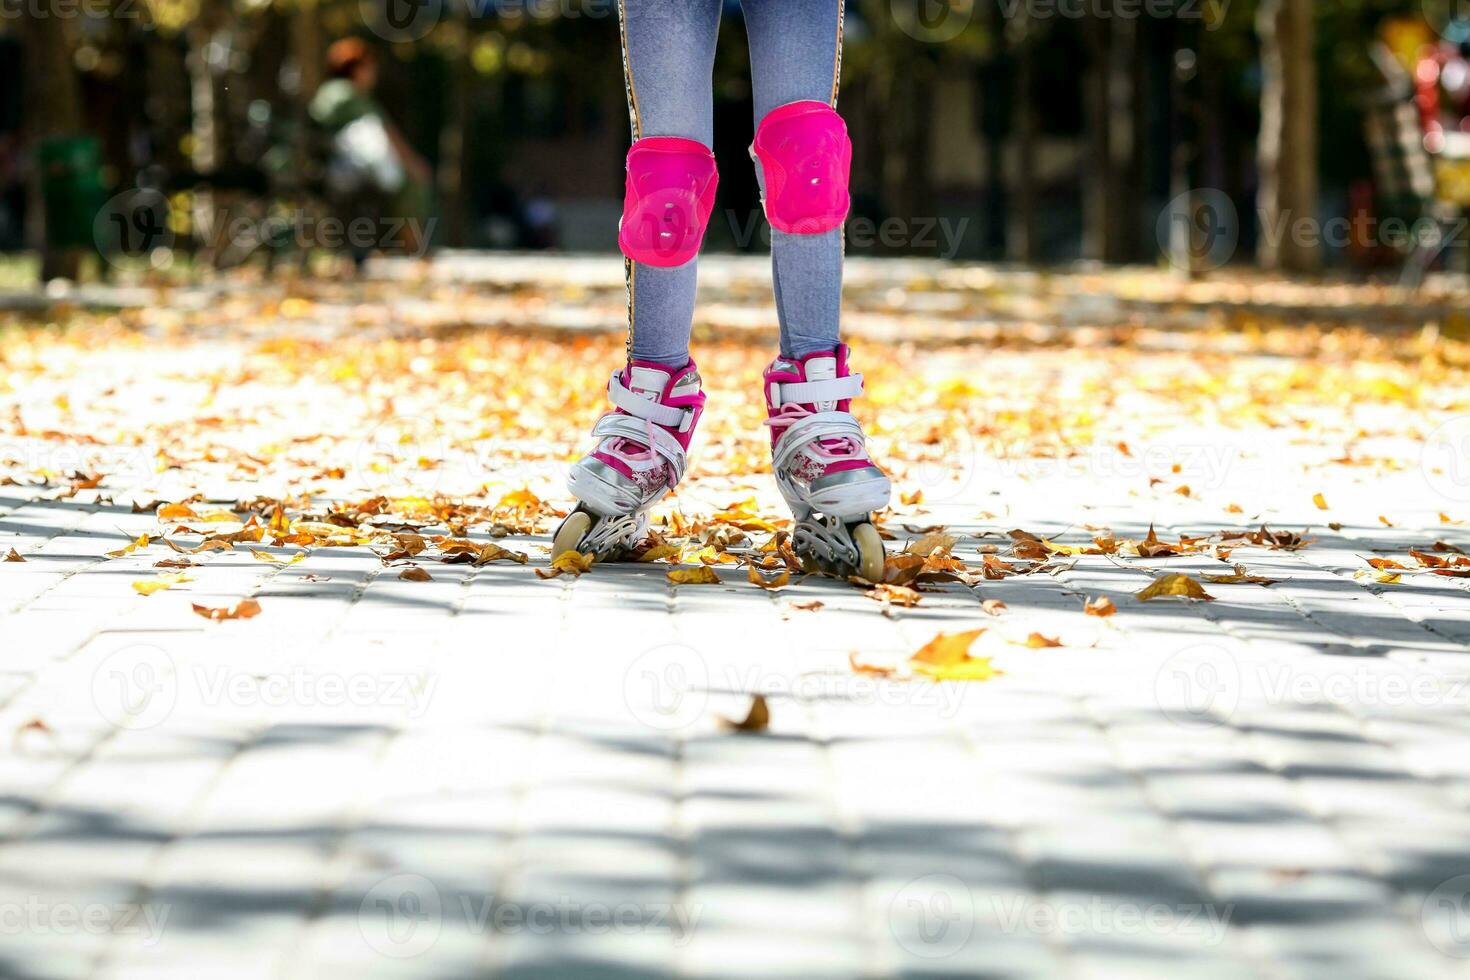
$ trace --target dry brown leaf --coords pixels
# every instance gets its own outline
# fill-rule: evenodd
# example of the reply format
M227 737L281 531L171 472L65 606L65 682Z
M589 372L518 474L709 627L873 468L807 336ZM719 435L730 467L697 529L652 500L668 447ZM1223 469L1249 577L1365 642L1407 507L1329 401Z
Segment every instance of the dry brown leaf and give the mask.
M575 576L579 576L591 570L595 557L589 553L582 553L574 551L567 551L558 556L550 564L548 569L537 568L534 573L539 577L545 579L555 578L563 574L571 574Z
M1117 612L1116 606L1109 596L1101 595L1085 600L1084 611L1086 615L1102 618L1110 617Z
M118 558L123 557L138 549L148 547L150 540L149 535L145 533L141 535L136 539L123 548L113 551L107 552L107 557L112 558Z
M744 733L758 733L767 730L770 720L770 710L766 699L763 695L757 694L753 698L746 716L743 720L738 721L721 717L720 722L727 730Z
M191 608L197 615L216 622L221 621L253 618L261 612L261 607L258 601L253 598L247 598L231 607L208 607L198 604L191 604Z
M22 556L12 547L3 560L6 562L24 562L27 560Z
M1004 601L997 599L987 599L982 602L982 611L986 614L992 616L998 616L1008 608Z
M784 587L790 583L791 577L790 571L783 568L774 578L768 580L758 572L756 565L753 563L748 566L748 577L750 582L766 590L776 590Z
M429 572L420 566L414 565L403 569L398 576L400 580L420 582L426 582L433 581L432 577Z
M672 584L683 585L720 584L720 579L716 572L709 565L702 565L695 568L687 569L671 570L666 573L667 580Z
M891 585L880 583L864 593L865 597L884 603L910 608L917 606L921 601L922 597L920 593L914 589L906 586Z
M1147 587L1136 594L1136 598L1143 601L1165 597L1181 597L1211 601L1215 598L1208 594L1201 583L1187 575L1179 573L1162 575Z

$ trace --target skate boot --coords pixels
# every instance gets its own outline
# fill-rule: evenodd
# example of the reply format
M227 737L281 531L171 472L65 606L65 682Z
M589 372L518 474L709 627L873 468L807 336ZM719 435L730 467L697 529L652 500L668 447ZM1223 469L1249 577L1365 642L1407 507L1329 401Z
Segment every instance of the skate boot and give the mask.
M553 539L552 560L571 549L595 555L599 560L616 559L636 545L648 531L647 510L678 484L685 470L687 450L705 402L700 376L693 361L679 370L648 362L634 360L612 375L607 392L614 409L600 417L592 432L600 440L595 450L574 464L568 473L568 488L579 503L558 528Z
M779 488L794 515L793 547L807 569L845 577L855 574L874 582L882 581L885 558L882 540L870 520L871 512L885 508L890 498L890 479L869 459L861 426L849 412L850 400L864 391L862 375L848 373L848 348L841 344L834 350L791 359L777 358L764 372L764 388L772 437L773 469Z

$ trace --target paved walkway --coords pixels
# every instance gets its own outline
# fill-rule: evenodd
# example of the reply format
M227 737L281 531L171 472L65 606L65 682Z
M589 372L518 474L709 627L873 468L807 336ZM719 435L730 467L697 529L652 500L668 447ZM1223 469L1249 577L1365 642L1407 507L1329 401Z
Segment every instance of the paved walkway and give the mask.
M1236 546L1229 558L1277 584L1208 584L1215 602L1132 599L1162 569L1200 575L1231 571L1208 553L1125 562L1112 555L1058 556L1047 572L939 586L916 607L881 606L848 584L812 579L777 593L753 588L736 566L717 567L721 586L671 586L664 566L620 565L544 581L519 564L431 564L432 582L406 581L365 547L318 547L294 565L261 561L245 547L193 555L192 580L144 598L132 587L172 554L156 544L113 559L106 554L173 525L131 505L164 479L151 472L64 494L65 482L0 481L0 558L0 620L0 950L0 977L31 978L759 976L1214 977L1445 977L1470 975L1470 599L1466 579L1411 573L1386 582L1363 559L1470 545L1466 503L1470 491L1431 464L1330 486L1302 468L1300 434L1194 429L1162 433L1149 446L1198 465L1191 497L1142 479L1140 453L1098 452L1080 463L967 455L925 478L925 499L889 524L900 541L943 524L970 565L1015 527L1063 545L1086 546L1104 526L1119 538L1175 540L1220 529L1220 500L1244 504L1239 523L1285 529L1311 529L1306 549ZM1003 677L981 684L903 683L853 671L848 654L905 656L941 632L981 628ZM770 705L767 732L733 734L720 719L743 717L757 693ZM190 607L229 608L249 596L264 614L211 623ZM11 461L60 450L36 434L6 442ZM547 533L493 539L541 562ZM1085 616L1084 598L1114 596L1115 616ZM1335 531L1312 501L1325 488ZM1031 649L1033 632L1064 645ZM253 546L287 561L295 549Z

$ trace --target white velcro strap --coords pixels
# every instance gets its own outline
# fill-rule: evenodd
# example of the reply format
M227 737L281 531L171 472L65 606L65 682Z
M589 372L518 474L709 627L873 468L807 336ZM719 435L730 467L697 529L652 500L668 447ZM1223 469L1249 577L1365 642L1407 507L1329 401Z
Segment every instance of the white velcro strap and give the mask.
M859 374L851 374L845 377L823 380L776 384L772 386L777 389L779 397L777 405L794 403L801 404L814 404L845 400L860 396L863 392L863 376Z
M680 442L663 429L627 415L609 413L602 416L593 428L593 436L599 438L625 438L650 448L666 459L674 467L676 480L681 479L686 465L686 453Z
M633 416L660 425L684 429L692 412L688 409L667 406L643 397L625 387L620 379L620 372L614 372L611 377L608 389L609 398L613 405Z
M794 452L817 439L839 437L851 438L861 443L866 442L861 425L852 414L845 412L824 412L810 415L797 420L789 425L779 439L773 460L773 466L779 469Z

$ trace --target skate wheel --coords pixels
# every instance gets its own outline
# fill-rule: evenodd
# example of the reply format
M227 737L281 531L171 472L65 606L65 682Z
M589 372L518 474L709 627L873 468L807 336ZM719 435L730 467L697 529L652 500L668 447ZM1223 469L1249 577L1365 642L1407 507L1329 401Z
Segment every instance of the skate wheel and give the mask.
M564 553L577 550L590 529L592 524L592 516L583 510L574 510L563 521L555 533L552 546L551 559L553 561Z
M863 523L852 528L852 537L859 554L859 564L858 573L867 580L876 583L883 582L886 557L883 542L875 527L869 523Z

